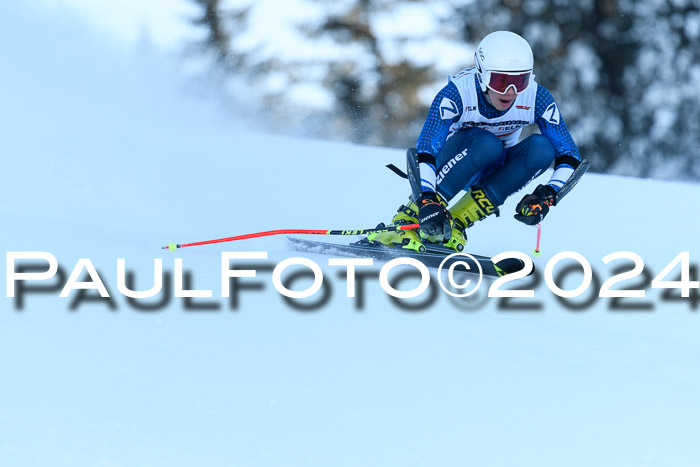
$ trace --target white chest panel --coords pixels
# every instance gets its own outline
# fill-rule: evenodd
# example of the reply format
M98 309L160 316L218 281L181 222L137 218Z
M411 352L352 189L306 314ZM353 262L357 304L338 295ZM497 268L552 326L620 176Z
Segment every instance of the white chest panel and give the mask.
M513 146L517 143L523 127L530 124L534 123L535 113L535 103L537 92L537 83L533 81L525 91L517 95L516 100L508 111L500 117L488 118L480 113L478 107L478 98L475 78L476 68L468 68L449 78L457 87L463 102L463 113L460 119L451 126L448 138L457 131L467 128L480 128L488 130L502 140L505 148Z

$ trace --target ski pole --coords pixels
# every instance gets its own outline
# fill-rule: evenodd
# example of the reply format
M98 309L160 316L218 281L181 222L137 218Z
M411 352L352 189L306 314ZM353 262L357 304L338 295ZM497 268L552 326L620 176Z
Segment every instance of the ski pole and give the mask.
M537 234L536 247L533 253L534 256L540 256L541 254L540 248L541 230L541 224L537 224Z
M419 224L407 224L403 225L394 225L387 227L379 227L370 229L352 230L326 230L290 229L276 230L253 233L217 239L181 244L172 243L161 248L173 251L180 248L202 245L229 242L247 239L276 235L297 234L320 235L364 235L370 233L390 232L415 229L419 227Z

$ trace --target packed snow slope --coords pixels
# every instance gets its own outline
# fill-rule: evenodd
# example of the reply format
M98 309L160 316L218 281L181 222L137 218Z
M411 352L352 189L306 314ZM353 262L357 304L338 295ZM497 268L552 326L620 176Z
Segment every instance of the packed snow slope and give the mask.
M9 252L47 252L55 257L64 276L25 284L45 286L10 299L5 286L0 305L0 465L28 467L139 466L353 467L420 466L697 466L700 380L700 314L691 300L669 300L648 287L645 298L624 299L614 310L611 299L595 298L602 284L593 284L569 305L560 302L543 282L521 281L536 297L507 302L483 296L456 302L443 292L414 311L395 304L372 277L366 280L362 304L345 296L345 281L323 255L291 251L282 236L167 251L160 246L284 228L354 229L389 220L408 192L407 184L384 168L385 163L403 164L403 151L288 138L246 130L211 109L182 97L156 57L112 57L75 32L39 21L43 32L56 32L51 42L28 36L20 51L9 39L20 25L37 21L17 13L20 19L2 17L2 57L11 57L0 88L3 168L0 185L1 243L6 259ZM697 208L700 186L589 174L543 223L541 256L533 260L540 273L558 252L575 251L589 261L600 283L612 277L616 266L632 267L629 261L602 262L604 256L623 250L638 254L653 278L682 251L689 251L691 265L700 263ZM237 303L221 296L221 252L268 252L268 259L257 263L273 267L288 258L302 256L320 264L331 293L327 302L307 312L291 307L275 289L269 270L243 281ZM490 255L513 250L531 253L537 232L511 218L519 194L502 206L502 214L470 229L469 251ZM161 259L168 289L136 306L118 290L117 260L122 258L136 279L133 289L148 290L154 283L154 262ZM96 290L72 290L65 299L58 295L81 258L89 259L112 296L101 300ZM177 259L192 279L184 288L213 291L211 298L173 298ZM559 285L572 290L582 280L573 273ZM630 289L640 288L640 277L618 284ZM91 282L84 267L77 280Z

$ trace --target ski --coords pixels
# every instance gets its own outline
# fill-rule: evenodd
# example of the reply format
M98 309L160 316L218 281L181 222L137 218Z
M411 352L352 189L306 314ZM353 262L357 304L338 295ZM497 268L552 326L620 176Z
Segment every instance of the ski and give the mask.
M447 257L458 252L438 245L426 245L426 252L419 252L403 248L387 246L379 243L362 240L349 244L336 244L292 237L287 237L294 249L301 251L331 255L367 257L383 261L388 261L400 257L416 259L430 268L439 268L441 263L446 270L454 263L463 262L468 264L470 272L477 270L477 265L467 257L460 254L451 258ZM484 276L495 277L500 277L520 271L525 267L524 263L518 258L508 258L494 264L489 257L469 254L479 265Z

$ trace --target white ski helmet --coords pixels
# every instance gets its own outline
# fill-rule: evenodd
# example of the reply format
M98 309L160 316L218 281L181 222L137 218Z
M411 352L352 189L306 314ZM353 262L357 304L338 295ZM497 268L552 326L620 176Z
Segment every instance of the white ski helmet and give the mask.
M482 91L486 92L488 87L501 94L505 94L512 85L518 93L524 91L529 85L531 80L534 61L532 50L526 40L513 32L505 31L497 31L485 36L479 44L475 53L475 63L477 71L477 75ZM492 76L494 72L499 76Z

